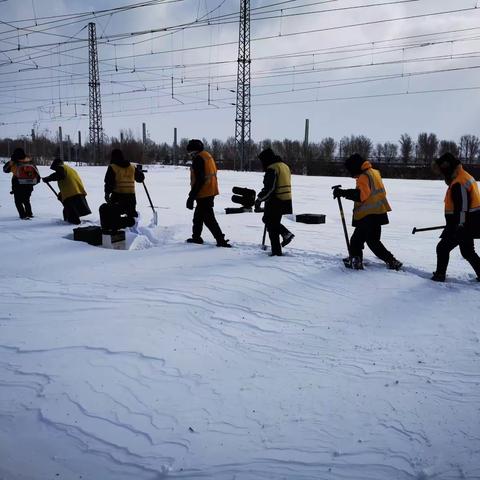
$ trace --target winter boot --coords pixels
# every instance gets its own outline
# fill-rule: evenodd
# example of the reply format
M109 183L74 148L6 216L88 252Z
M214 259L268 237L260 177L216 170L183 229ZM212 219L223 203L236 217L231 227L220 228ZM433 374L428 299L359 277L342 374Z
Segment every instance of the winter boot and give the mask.
M292 232L288 232L283 238L283 241L281 242L281 246L284 247L288 245L294 238L295 236Z
M343 261L346 268L357 270L362 270L364 269L363 262L362 258L358 256L356 256L352 257L344 258Z
M446 278L446 275L442 273L433 272L433 274L431 278L432 281L439 282L445 282Z
M216 246L219 247L231 248L233 246L227 242L229 242L229 240L224 238L224 236L217 238L217 242Z
M186 242L188 243L203 244L204 242L202 238L200 237L195 237L191 236L193 237L187 239Z
M390 259L392 260L386 262L388 270L389 269L398 271L404 265L400 261L394 258Z

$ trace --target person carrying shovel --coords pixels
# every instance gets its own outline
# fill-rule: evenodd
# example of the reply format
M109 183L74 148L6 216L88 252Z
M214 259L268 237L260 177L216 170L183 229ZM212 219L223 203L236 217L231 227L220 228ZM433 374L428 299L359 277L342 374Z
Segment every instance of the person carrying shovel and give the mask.
M259 192L255 205L256 212L260 210L260 203L265 202L263 221L265 225L264 236L262 243L264 246L265 234L268 230L271 246L271 251L270 256L283 256L282 248L288 245L296 236L281 223L282 216L293 212L292 202L291 179L291 174L289 166L270 148L266 148L258 156L265 173L263 182L264 186L261 192Z
M470 264L476 273L478 282L480 279L480 258L474 249L474 238L480 238L480 193L475 179L463 169L461 162L452 153L446 153L432 163L432 169L443 176L448 187L445 198L445 211L446 225L441 235L441 239L436 248L437 258L437 267L431 278L432 281L445 282L450 252L458 246L462 255Z
M388 269L398 270L402 267L402 263L394 257L392 253L388 251L381 241L381 226L389 223L387 212L392 210L387 200L385 188L379 171L372 168L371 164L356 152L346 160L345 166L352 177L356 179L356 189L343 189L337 186L332 190L334 199L343 197L354 202L352 225L356 228L350 239L349 250L349 257L343 260L347 268L358 270L363 270L363 250L365 243L375 255L386 263Z
M60 191L57 198L63 205L63 217L66 222L77 225L81 223L80 217L92 214L86 199L87 194L82 181L76 170L64 163L62 159L57 157L53 161L50 168L54 173L42 179L45 184L56 180Z

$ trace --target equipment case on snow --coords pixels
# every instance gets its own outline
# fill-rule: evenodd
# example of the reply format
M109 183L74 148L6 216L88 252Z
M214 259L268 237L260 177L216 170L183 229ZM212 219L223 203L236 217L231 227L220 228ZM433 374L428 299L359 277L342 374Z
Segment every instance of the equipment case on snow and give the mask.
M102 230L100 226L89 226L85 227L79 227L73 229L73 239L76 241L82 241L87 243L91 245L97 246L102 245Z
M309 224L322 224L326 222L326 216L323 214L312 214L308 213L306 214L299 214L295 215L295 221L297 222Z

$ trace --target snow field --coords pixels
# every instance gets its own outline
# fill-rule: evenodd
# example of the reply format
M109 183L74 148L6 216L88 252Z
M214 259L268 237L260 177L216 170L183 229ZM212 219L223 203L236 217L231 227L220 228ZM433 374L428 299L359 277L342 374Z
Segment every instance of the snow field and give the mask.
M271 258L259 249L263 228L259 214L224 215L234 185L260 189L261 173L219 172L220 194L216 201L217 219L235 249L217 249L209 232L204 232L205 246L184 244L191 231L192 212L185 208L189 171L179 167L151 167L145 182L158 208L159 227L149 227L151 211L141 185L137 185L141 235L129 234L127 251L108 250L72 241L72 227L61 222L61 207L45 185L36 186L32 199L35 218L29 222L17 219L7 175L0 176L0 239L3 251L0 284L0 479L157 479L161 478L268 479L480 479L480 364L479 287L468 264L454 251L446 285L427 280L434 267L438 232L411 235L412 226L442 225L445 184L439 181L384 180L393 212L382 236L386 245L405 265L405 272L391 272L367 251L365 272L349 272L340 264L346 250L336 201L331 198L330 185L352 186L352 178L293 177L294 212L327 214L324 226L284 222L297 235L282 258ZM103 167L79 167L93 213L88 219L98 223L98 206L103 202ZM351 203L344 200L345 213L350 220Z

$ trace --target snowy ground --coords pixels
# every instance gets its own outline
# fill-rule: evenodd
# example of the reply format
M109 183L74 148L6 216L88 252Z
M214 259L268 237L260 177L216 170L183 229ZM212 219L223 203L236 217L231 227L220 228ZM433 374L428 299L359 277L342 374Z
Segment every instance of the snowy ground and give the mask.
M36 218L28 222L17 219L7 175L0 175L0 240L2 247L0 294L0 480L68 479L106 480L178 478L193 479L423 479L480 479L480 287L458 252L453 253L447 284L438 284L427 280L434 268L438 232L411 235L412 228L443 223L443 182L385 180L392 206L391 224L384 229L384 242L405 265L404 272L390 272L368 252L365 272L345 271L341 262L345 247L336 203L331 198L330 185L353 185L351 178L294 177L295 213L326 213L326 225L307 225L284 220L297 235L286 256L271 258L259 249L263 227L259 214L224 215L233 184L259 189L262 174L219 172L221 194L216 203L217 219L236 249L217 249L208 233L203 234L209 244L198 246L183 243L190 233L192 212L185 209L188 173L184 168L157 168L148 171L146 183L159 210L159 227L148 228L151 216L144 191L138 189L142 236L129 237L130 251L107 250L72 241L72 227L61 222L60 206L45 185L36 186L32 201ZM94 221L98 221L98 208L103 198L103 167L78 168L86 186ZM350 219L351 203L345 204Z

